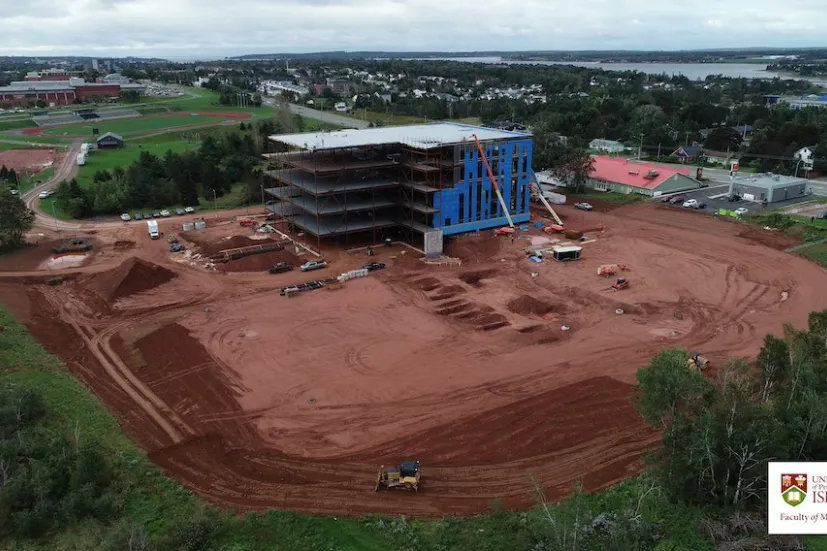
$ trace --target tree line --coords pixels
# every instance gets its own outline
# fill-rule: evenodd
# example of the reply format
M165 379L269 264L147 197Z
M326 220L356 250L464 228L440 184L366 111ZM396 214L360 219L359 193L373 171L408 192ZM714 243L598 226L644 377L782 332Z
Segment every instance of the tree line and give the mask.
M649 473L672 502L710 508L711 513L762 513L766 511L767 491L775 492L781 481L767 479L767 462L772 461L816 461L827 457L827 310L810 313L807 329L800 329L786 323L782 335L766 335L754 365L742 358L733 358L720 368L714 379L688 367L686 350L668 349L655 356L649 365L638 371L634 402L644 420L663 434L662 444L649 459Z
M130 166L97 171L88 185L83 186L75 179L63 182L57 188L55 199L60 208L76 219L105 214L119 214L133 209L158 208L173 205L197 206L202 199L210 200L221 197L230 192L233 185L247 182L249 199L258 196L258 183L263 166L261 155L266 149L267 136L277 133L301 130L302 118L291 115L287 110L282 110L277 118L241 125L238 130L232 130L220 135L207 135L196 150L180 153L169 151L160 157L144 150Z
M394 115L408 115L431 119L478 117L488 126L506 120L521 122L531 128L537 141L565 138L568 150L583 150L595 138L621 141L633 147L641 143L645 154L668 156L681 145L703 144L707 150L740 153L743 165L763 171L793 174L795 170L794 153L804 146L816 148L816 170L827 170L827 110L816 108L793 110L782 104L770 108L764 104L764 94L797 95L819 91L811 83L798 79L754 79L711 76L699 82L680 75L653 75L630 71L622 72L570 66L500 65L454 62L385 60L324 64L328 69L347 68L395 77L391 103L376 95L384 90L372 80L349 77L360 92L354 107ZM519 99L476 99L486 90L524 87L539 83L547 100L530 103ZM559 159L550 148L535 148L535 169L553 168ZM413 88L444 96L412 97ZM457 88L470 90L472 99L457 97ZM732 131L731 126L753 126L747 133ZM437 77L444 80L423 80L419 77ZM706 137L700 130L713 129Z

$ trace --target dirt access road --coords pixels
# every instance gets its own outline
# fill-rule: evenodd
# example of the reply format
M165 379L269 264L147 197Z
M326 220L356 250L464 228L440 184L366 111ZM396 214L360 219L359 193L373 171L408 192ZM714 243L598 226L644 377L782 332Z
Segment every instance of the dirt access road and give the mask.
M784 321L805 325L809 311L827 306L827 274L816 265L782 253L784 236L649 203L605 212L584 213L561 206L567 227L591 230L582 261L530 263L522 249L548 246L548 237L533 229L514 242L485 234L457 238L449 252L465 261L461 267L428 266L397 249L376 249L388 268L333 291L318 290L290 300L278 295L277 287L309 278L296 273L270 275L257 271L209 270L167 252L166 241L149 241L137 225L102 229L90 237L98 244L96 255L61 286L38 285L37 258L20 256L0 264L0 299L105 402L127 432L169 474L212 502L242 510L276 508L331 514L383 513L428 516L485 512L496 498L509 510L532 506L538 486L551 501L567 496L578 479L593 491L638 473L642 451L657 441L657 435L643 425L630 404L629 389L637 369L664 346L699 348L718 366L733 355L754 356L766 332L780 332ZM425 480L419 494L372 493L377 466L408 458L422 460ZM191 248L213 251L242 244L248 237L232 237L227 226L187 236ZM631 288L615 294L607 290L611 281L596 276L597 265L615 262L628 264ZM325 250L332 266L312 277L328 277L364 263L365 256ZM261 270L241 263L234 268Z

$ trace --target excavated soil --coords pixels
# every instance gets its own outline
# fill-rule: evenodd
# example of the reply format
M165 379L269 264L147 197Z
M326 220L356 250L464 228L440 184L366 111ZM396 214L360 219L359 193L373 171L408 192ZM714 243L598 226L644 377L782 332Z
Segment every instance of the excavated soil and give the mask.
M219 269L224 272L253 272L266 270L275 263L284 262L291 264L297 268L303 262L297 255L290 251L284 250L257 254L230 261L219 265Z
M637 369L664 347L677 346L700 350L717 366L734 356L754 357L766 333L780 333L785 322L805 326L809 311L827 307L827 273L817 265L761 244L770 238L725 220L699 217L643 204L605 213L559 208L570 228L606 227L588 238L580 262L529 262L523 251L527 243L492 237L492 232L454 239L450 255L476 259L457 268L388 259L388 268L348 282L337 291L316 290L288 299L277 294L282 285L332 276L365 263L364 257L325 251L337 265L313 274L269 274L260 269L217 275L195 265L175 262L165 243L134 236L136 246L83 266L75 280L56 286L40 284L31 272L1 272L0 299L105 402L127 432L165 472L213 503L243 511L276 508L335 515L373 513L430 516L486 512L496 498L508 510L533 506L538 485L550 501L566 497L579 480L591 492L638 473L643 452L658 441L658 434L643 425L628 398ZM377 466L411 458L423 462L423 487L418 494L372 492ZM595 275L599 264L626 263L629 289L610 292L611 280ZM91 293L130 306L113 313L91 299ZM238 261L251 264L274 260L263 254ZM249 237L237 236L232 245L247 246ZM142 255L127 262L117 255Z
M259 239L255 239L242 235L237 235L233 236L228 239L215 239L211 236L198 231L192 231L190 232L184 232L180 234L183 238L197 245L200 253L205 256L213 256L224 250L245 247L255 245L271 244L278 241L270 238Z
M508 309L514 313L524 315L533 315L542 316L562 309L550 303L533 297L529 295L522 295L512 300L508 304Z
M101 273L96 274L79 281L80 288L88 290L96 294L106 301L110 302L152 289L169 281L176 277L176 273L166 268L133 256L122 262L117 268Z
M4 152L0 152L0 166L5 166L9 169L13 169L17 171L37 172L53 166L56 155L55 149L13 149Z

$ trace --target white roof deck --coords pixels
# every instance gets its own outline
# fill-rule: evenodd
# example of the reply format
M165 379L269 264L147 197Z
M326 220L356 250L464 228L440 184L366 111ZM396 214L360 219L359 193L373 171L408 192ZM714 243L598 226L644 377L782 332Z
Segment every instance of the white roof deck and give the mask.
M269 137L270 140L312 151L337 149L392 144L402 144L418 149L429 149L458 144L464 141L473 141L472 135L476 134L481 142L522 138L530 138L532 134L479 127L450 122L438 122L427 124L318 132L275 135Z

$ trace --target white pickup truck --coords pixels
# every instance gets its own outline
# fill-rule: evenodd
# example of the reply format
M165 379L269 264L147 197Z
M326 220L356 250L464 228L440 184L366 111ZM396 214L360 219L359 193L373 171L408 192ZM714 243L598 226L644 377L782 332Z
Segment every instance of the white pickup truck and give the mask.
M147 221L148 232L151 239L159 239L160 235L158 226L158 222L154 220Z

